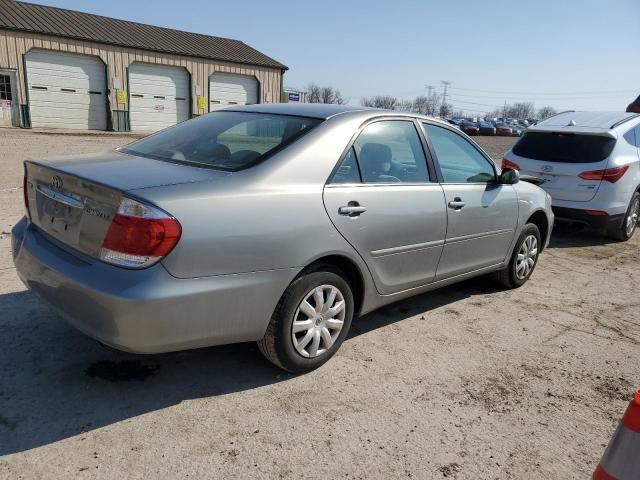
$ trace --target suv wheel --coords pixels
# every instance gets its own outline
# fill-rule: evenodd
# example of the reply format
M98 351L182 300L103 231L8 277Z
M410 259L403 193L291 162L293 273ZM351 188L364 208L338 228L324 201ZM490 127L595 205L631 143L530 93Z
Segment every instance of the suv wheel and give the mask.
M541 243L540 235L538 227L534 224L526 224L518 239L507 268L500 271L496 272L496 278L500 284L509 289L517 288L523 285L530 277L536 267Z
M608 231L609 236L620 241L627 241L632 237L636 229L640 214L640 193L635 192L631 200L623 221L621 224L613 228Z
M303 373L319 367L331 358L337 351L347 335L351 324L354 310L353 293L342 272L330 266L324 266L312 271L308 271L302 274L287 288L275 310L264 337L258 343L259 350L266 358L277 366L292 373Z

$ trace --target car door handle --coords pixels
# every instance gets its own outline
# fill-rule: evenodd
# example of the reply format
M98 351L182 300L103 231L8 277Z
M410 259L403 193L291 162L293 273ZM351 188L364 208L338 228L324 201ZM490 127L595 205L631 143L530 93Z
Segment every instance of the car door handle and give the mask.
M448 204L449 208L451 208L455 210L460 210L465 207L466 204L461 198L457 197L453 199L455 200L449 202Z
M339 207L338 212L340 215L344 215L352 217L356 217L365 212L368 209L364 206L360 206L358 202L349 202L348 206Z

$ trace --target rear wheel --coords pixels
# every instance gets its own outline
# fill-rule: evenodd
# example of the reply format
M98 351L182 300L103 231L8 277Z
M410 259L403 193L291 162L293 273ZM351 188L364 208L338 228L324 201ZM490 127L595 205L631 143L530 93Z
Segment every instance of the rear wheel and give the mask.
M283 295L273 315L263 339L257 343L262 354L270 361L279 367L293 373L300 373L309 371L319 367L331 358L339 348L349 331L354 311L353 293L342 272L330 266L326 266L304 273L292 282Z
M635 192L631 200L623 221L621 224L613 228L608 231L609 236L620 241L627 241L632 237L636 229L640 214L640 193Z
M513 252L508 267L496 273L496 278L500 284L511 289L520 287L528 280L536 267L541 244L540 233L538 227L534 224L530 223L525 226L517 242Z

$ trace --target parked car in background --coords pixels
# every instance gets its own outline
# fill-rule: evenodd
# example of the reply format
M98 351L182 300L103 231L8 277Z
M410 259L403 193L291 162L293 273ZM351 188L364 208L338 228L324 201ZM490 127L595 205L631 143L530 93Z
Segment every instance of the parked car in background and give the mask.
M542 121L526 130L525 134L504 157L502 167L519 169L523 174L536 176L544 180L543 188L552 195L554 212L558 218L581 222L606 230L611 237L623 241L628 240L634 234L640 213L640 114L615 112L565 112Z
M512 130L512 136L519 137L525 132L525 127L524 127L521 125L513 125L511 126Z
M459 126L462 131L468 135L473 136L478 136L480 132L480 130L477 124L467 121L463 121Z
M498 123L496 126L496 135L499 136L511 136L512 134L512 127L505 123Z
M494 125L490 122L486 121L481 121L478 126L480 135L491 136L495 136L496 134L496 129Z
M75 327L104 343L131 352L152 353L255 340L266 358L287 371L302 372L317 368L335 354L348 333L353 318L383 305L491 271L507 288L516 288L528 281L550 236L554 221L550 198L541 188L519 180L518 171L497 168L490 157L464 135L444 122L413 114L335 105L270 104L233 107L201 116L111 152L25 161L25 217L12 229L12 253L21 281L64 315Z
M640 113L640 97L639 95L636 99L627 106L626 112L633 113Z

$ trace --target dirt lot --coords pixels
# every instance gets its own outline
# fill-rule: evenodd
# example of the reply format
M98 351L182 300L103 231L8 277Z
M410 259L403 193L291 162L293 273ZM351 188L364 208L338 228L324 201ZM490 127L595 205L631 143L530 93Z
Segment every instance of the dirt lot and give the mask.
M85 152L114 147L130 140L121 136L64 136L0 129L0 466L0 478L331 478L582 479L590 477L634 388L640 384L639 234L628 244L615 244L599 236L566 228L555 233L552 246L542 255L533 279L518 291L502 291L484 277L383 308L354 322L353 331L335 358L318 371L302 376L290 376L264 362L253 343L141 358L106 349L69 327L23 287L11 266L9 229L22 216L21 159L49 154ZM498 158L512 140L481 138L480 142Z

